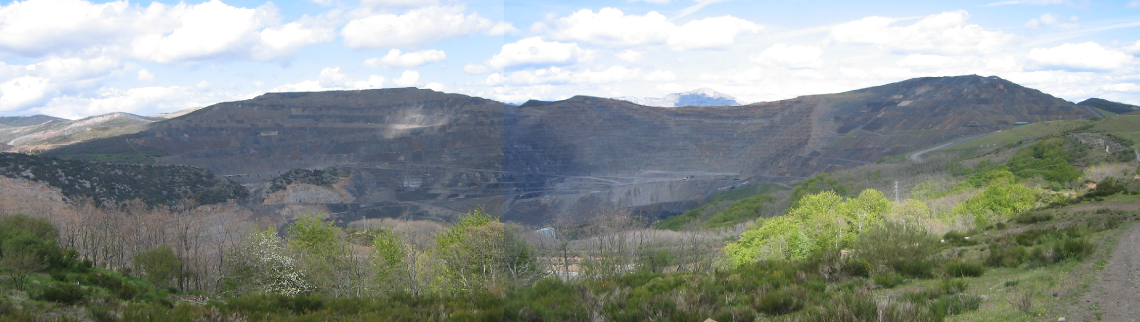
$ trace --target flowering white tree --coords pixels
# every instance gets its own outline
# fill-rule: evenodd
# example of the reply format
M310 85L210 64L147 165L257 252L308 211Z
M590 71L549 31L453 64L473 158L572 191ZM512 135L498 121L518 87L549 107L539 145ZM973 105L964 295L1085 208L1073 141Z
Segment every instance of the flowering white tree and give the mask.
M238 285L246 285L258 288L265 292L291 296L311 291L313 287L307 280L303 272L299 269L295 260L286 254L285 241L271 229L263 231L255 231L247 236L245 241L233 253L233 263Z

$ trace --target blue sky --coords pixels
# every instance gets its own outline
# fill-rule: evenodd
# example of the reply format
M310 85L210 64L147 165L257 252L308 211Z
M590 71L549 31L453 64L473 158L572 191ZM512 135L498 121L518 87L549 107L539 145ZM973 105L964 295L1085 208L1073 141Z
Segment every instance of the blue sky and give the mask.
M129 1L31 0L0 2L0 116L43 114L74 118L119 111L147 115L254 97L265 92L339 90L414 86L516 103L531 99L553 100L574 96L658 96L705 87L734 96L745 102L773 101L804 95L839 92L924 76L995 75L1075 102L1093 96L1140 105L1140 0L1105 1L1051 0L989 1L758 1L730 0L548 1L368 0L133 2Z

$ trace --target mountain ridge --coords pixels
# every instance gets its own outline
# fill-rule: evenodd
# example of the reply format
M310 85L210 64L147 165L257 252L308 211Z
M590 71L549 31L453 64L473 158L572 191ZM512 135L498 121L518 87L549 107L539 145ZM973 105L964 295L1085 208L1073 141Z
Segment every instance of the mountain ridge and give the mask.
M762 182L794 182L821 172L876 162L882 158L951 139L1006 128L1016 123L1095 117L1086 110L1072 103L999 78L972 76L921 78L841 93L815 95L737 106L702 106L655 108L607 98L577 96L561 101L530 101L518 107L486 99L413 88L299 93L268 93L249 100L216 104L172 120L157 122L144 131L57 148L48 155L73 156L133 153L161 164L192 165L218 173L243 184L257 195L270 179L293 169L321 169L333 167L353 173L343 189L353 194L352 203L328 206L335 214L352 218L401 217L448 219L480 205L518 222L543 223L562 217L583 218L595 215L598 209L639 209L651 213L677 213L714 190Z

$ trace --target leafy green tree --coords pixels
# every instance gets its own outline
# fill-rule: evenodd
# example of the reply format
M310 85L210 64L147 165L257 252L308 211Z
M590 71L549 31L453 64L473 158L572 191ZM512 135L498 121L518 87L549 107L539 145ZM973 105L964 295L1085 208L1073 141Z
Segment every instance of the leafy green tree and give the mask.
M456 287L462 290L480 290L500 293L506 289L534 280L541 276L542 270L536 262L534 249L515 232L515 228L503 223L480 208L470 211L459 219L458 223L437 236L436 251L444 263L444 274L448 280L448 285L440 285L445 288Z
M1008 163L1010 171L1021 178L1029 178L1040 175L1047 181L1062 183L1069 182L1079 179L1081 175L1080 171L1072 164L1076 157L1076 152L1066 149L1067 139L1059 137L1055 137L1039 141L1028 148L1021 150L1012 157Z
M405 263L405 259L408 254L405 244L401 241L399 236L387 229L381 229L373 241L373 250L375 253L377 276L378 280L382 283L395 284L401 269L406 267Z
M975 227L980 228L986 228L996 220L1009 220L1021 212L1032 208L1037 203L1037 195L1034 190L1008 180L995 180L980 193L969 198L952 209L952 213L956 215L973 216Z
M758 217L764 204L772 203L774 199L768 195L756 195L744 199L733 202L728 208L715 215L705 222L704 226L707 228L717 228L728 227L744 221Z
M849 188L838 180L825 173L821 173L806 180L794 188L789 198L789 209L799 208L800 200L806 196L826 191L831 191L840 196L847 195Z
M136 270L144 273L146 281L159 286L166 287L171 286L174 279L182 277L183 271L182 262L174 253L171 247L165 244L152 249L138 254L133 258L134 265Z

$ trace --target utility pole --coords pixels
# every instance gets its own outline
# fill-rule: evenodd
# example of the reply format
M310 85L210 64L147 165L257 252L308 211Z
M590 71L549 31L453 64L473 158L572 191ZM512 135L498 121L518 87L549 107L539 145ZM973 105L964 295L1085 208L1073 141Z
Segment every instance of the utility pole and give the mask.
M894 184L894 188L895 200L897 204L899 201L899 196L898 181L895 181Z

